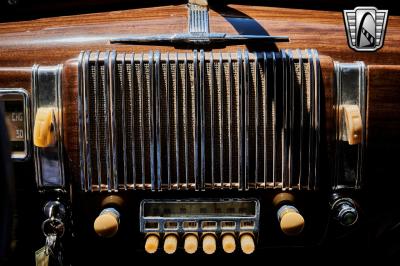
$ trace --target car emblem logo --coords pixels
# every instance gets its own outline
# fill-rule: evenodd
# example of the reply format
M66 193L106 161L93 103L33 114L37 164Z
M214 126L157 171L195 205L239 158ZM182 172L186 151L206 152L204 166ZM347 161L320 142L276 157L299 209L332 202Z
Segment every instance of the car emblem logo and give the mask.
M357 7L353 10L345 10L343 11L347 35L348 43L350 47L357 51L375 51L379 49L383 46L387 22L388 10L379 10L374 7Z

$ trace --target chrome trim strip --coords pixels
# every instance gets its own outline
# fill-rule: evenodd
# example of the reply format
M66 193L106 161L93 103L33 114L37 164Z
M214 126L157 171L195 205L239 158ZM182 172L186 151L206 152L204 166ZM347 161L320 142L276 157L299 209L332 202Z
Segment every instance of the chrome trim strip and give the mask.
M139 113L140 115L140 131L141 153L141 161L142 183L142 189L144 190L146 189L145 185L146 179L145 181L146 173L145 155L144 132L144 111L145 113L144 106L144 94L145 88L144 81L145 83L144 74L144 55L145 54L141 53L139 61L140 67L140 109Z
M282 82L283 86L282 99L282 104L281 109L283 112L283 114L280 131L281 129L281 187L286 188L288 184L287 179L288 181L288 145L287 140L288 132L288 110L289 106L288 102L288 91L287 68L287 56L285 50L280 51L282 63Z
M126 63L125 61L126 53L122 53L121 68L122 66L121 81L122 84L120 89L122 105L122 125L120 129L122 130L122 136L123 140L122 141L123 145L122 149L123 153L123 169L124 177L123 175L124 183L124 189L127 190L128 186L128 182L127 159L127 138L126 134L127 129L126 116L126 97L125 97L128 91L128 89L126 85L126 78L125 74L126 70Z
M273 187L276 187L276 183L278 167L277 165L278 149L277 138L278 140L277 124L277 120L276 116L277 112L277 86L276 82L277 78L276 71L276 61L277 59L274 52L271 53L272 57L272 61L273 81L273 86L272 113L275 114L275 118L273 115Z
M110 137L110 119L109 115L110 109L110 96L109 79L110 81L109 72L109 62L110 52L106 51L104 58L104 83L105 89L104 87L105 97L104 115L105 119L105 128L106 148L106 155L107 161L106 159L107 177L107 191L111 191L112 166L111 148L110 145L111 144Z
M249 114L250 110L249 105L249 89L250 85L249 83L250 75L249 56L247 50L245 50L244 53L243 79L244 83L244 116L241 118L244 118L244 155L245 153L244 160L244 179L242 180L244 189L247 190L249 189L249 133Z
M90 145L91 141L89 129L90 131L89 102L89 74L90 76L89 70L90 56L91 52L86 51L84 55L83 62L83 76L84 80L83 89L83 96L84 102L83 100L84 123L84 134L85 146L86 146L85 150L86 152L85 157L86 163L87 189L92 192L92 180L91 176L92 170L91 163L92 165L91 158L91 154Z
M78 59L78 84L79 82L78 91L78 112L79 134L80 160L80 165L81 187L82 190L87 191L86 184L86 164L85 155L84 134L84 127L83 114L84 116L83 109L83 104L82 100L83 100L82 94L83 86L83 80L82 76L83 76L82 66L83 56L85 52L81 52ZM37 87L37 65L35 65L32 70L32 76L33 87ZM33 105L33 110L37 110L37 107ZM34 117L33 115L34 111L32 113L32 121L34 121ZM35 166L37 172L39 171ZM32 100L33 104L35 102Z
M154 104L155 98L155 88L154 82L155 84L154 69L154 56L153 51L150 51L148 55L149 73L149 82L150 82L149 86L150 108L149 107L150 113L149 111L150 121L149 133L150 139L150 169L151 187L151 191L155 191L156 182L155 178L156 172L155 174L156 169L155 152L155 127L156 129L155 122L156 124L155 117L155 102Z
M200 102L199 104L200 98L200 90L199 71L198 58L198 54L197 50L193 50L193 58L194 78L194 82L195 104L195 108L194 131L194 170L193 168L194 174L195 190L199 190L199 173L198 175L199 169L199 134L200 114Z
M289 152L288 157L288 162L289 170L288 168L289 181L288 185L291 190L294 182L294 128L295 130L294 116L296 111L295 106L295 91L294 80L295 70L292 50L288 49L289 69L289 73L288 71L289 79L289 102L290 102L288 107L289 109L289 141L288 148Z
M118 178L119 174L118 172L117 149L117 136L116 113L116 99L117 95L116 88L116 81L115 77L116 69L116 59L117 55L114 49L110 54L109 74L110 88L110 102L111 124L111 134L112 156L112 189L117 192L118 188Z
M132 185L133 189L136 189L136 181L137 177L136 166L136 145L135 141L136 137L135 130L135 118L136 114L135 109L135 104L134 93L135 87L134 85L136 73L135 64L135 53L132 53L131 56L130 60L131 68L131 81L130 98L131 104L130 108L131 118L131 132L132 136L131 143L132 168Z
M100 53L98 50L95 55L95 70L94 95L94 99L95 111L96 117L99 113L99 105L100 103L98 102L99 98L98 94L100 86L99 75L100 71L99 66L99 61ZM97 170L98 171L97 176L98 190L101 191L102 189L102 178L101 180L102 173L102 169L101 162L99 154L96 154L96 158ZM95 143L97 152L100 152L100 142L99 131L100 131L99 127L99 123L96 123L95 129L96 141Z
M210 55L210 93L211 103L210 110L211 114L210 115L211 125L210 129L211 147L211 187L215 189L215 166L214 162L215 158L215 143L214 124L215 126L214 117L214 108L215 110L214 104L215 106L214 100L215 80L216 76L215 76L213 52L211 50Z
M254 66L255 71L254 76L255 74L255 85L254 83L255 89L254 91L255 95L254 117L255 123L255 160L254 181L254 188L258 188L259 177L258 179L259 173L259 155L258 157L259 149L259 119L258 115L259 111L259 100L263 101L261 100L263 99L259 96L262 96L262 86L261 86L259 81L260 77L259 72L259 54L256 52L254 53L255 57L255 62L254 60L255 68Z
M238 69L239 89L238 87L239 93L239 122L240 124L239 129L238 148L239 146L238 152L239 152L238 156L239 160L238 164L239 166L239 180L238 178L239 186L239 190L243 190L244 186L244 182L243 180L246 173L245 166L245 160L246 162L245 155L246 157L245 151L246 147L245 132L245 104L245 90L244 86L243 65L242 53L238 49L237 56Z
M301 74L300 85L299 84L300 92L300 118L299 151L300 160L299 165L299 177L298 188L301 189L302 185L302 180L305 176L306 175L304 165L305 147L304 143L305 133L305 126L304 124L306 120L306 106L305 102L306 98L305 94L306 92L306 88L304 73L303 57L301 49L297 49L298 58L299 62L299 70Z
M166 99L166 109L167 107L166 113L167 119L166 123L167 123L166 127L167 143L167 176L168 174L167 186L169 191L171 188L171 144L170 123L170 86L172 75L170 69L170 57L169 52L167 52L165 64L166 66L166 93L165 91Z
M184 113L183 111L184 117L184 130L185 150L185 174L186 184L185 189L188 189L189 181L189 165L188 152L189 154L188 145L188 97L189 83L188 85L189 79L188 66L187 53L184 53L184 93L185 97L184 102Z
M320 162L320 144L321 138L320 133L321 127L320 129L321 121L321 84L320 61L319 56L317 50L313 49L313 53L315 65L315 79L316 89L316 110L315 135L316 133L315 139L316 137L315 144L315 165L314 186L313 190L314 189L318 188L319 186Z
M205 126L205 75L205 59L204 50L200 50L200 71L199 75L200 79L200 84L199 88L200 98L199 104L200 110L200 135L201 141L200 139L201 146L200 151L201 157L200 162L201 160L200 175L201 173L200 182L200 188L201 190L205 190L205 152L206 152L205 148L206 142L205 137L206 133Z
M180 147L179 143L180 139L179 124L179 94L179 65L178 54L176 51L175 56L175 88L176 104L175 109L176 107L174 119L175 117L175 126L176 138L175 142L176 156L176 179L177 189L180 189Z
M314 185L315 173L314 151L315 143L315 77L314 62L311 50L309 48L307 51L307 55L310 67L310 112L309 135L309 149L308 162L309 166L308 189L312 189Z
M267 137L268 114L269 116L268 107L269 99L268 92L269 94L268 82L269 78L268 77L268 57L266 53L267 52L263 52L264 68L264 80L265 88L264 109L264 117L263 126L264 124L263 133L263 138L264 136L263 145L263 152L264 162L263 160L264 168L264 187L265 189L267 185L268 171L268 163L267 140L269 143L270 139L269 141Z
M224 181L224 153L223 149L224 145L223 126L224 112L223 96L224 80L224 68L222 54L220 51L219 56L219 80L220 78L219 87L220 85L219 92L220 92L219 97L219 102L221 110L220 111L219 131L220 137L220 149L219 153L220 161L220 179L221 187L223 187ZM229 161L231 157L230 148L231 146L229 142ZM231 57L229 53L229 64L230 68L231 68ZM231 127L229 130L229 139L231 139ZM230 78L232 78L231 69L229 68ZM231 185L231 176L229 173L229 182Z
M161 139L160 134L161 136L160 116L161 108L160 102L161 90L161 85L160 80L161 76L160 65L160 54L158 50L154 54L155 67L154 76L154 83L152 88L156 90L153 92L155 103L155 126L154 131L155 129L156 147L155 145L157 159L156 157L157 177L157 189L160 191L162 187L162 181L161 177L162 173L161 146L162 146Z

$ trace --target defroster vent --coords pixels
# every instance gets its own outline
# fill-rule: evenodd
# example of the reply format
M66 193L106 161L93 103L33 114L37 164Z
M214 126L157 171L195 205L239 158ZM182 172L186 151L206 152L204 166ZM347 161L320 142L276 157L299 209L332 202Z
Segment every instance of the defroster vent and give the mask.
M154 191L188 189L198 190L219 189L231 189L245 190L259 188L306 189L313 190L318 187L320 128L320 88L319 83L320 69L318 55L315 50L283 50L279 52L265 52L249 53L245 50L234 53L221 53L196 51L189 53L160 53L154 50L147 53L82 52L79 61L79 125L80 133L81 185L84 191L109 191L139 189L148 189Z

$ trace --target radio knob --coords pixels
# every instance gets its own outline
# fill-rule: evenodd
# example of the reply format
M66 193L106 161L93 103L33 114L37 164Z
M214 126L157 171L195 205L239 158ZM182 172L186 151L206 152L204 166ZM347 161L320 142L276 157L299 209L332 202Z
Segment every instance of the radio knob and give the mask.
M356 208L355 202L350 198L344 198L337 194L333 194L333 202L331 203L334 216L333 216L341 225L345 226L349 226L353 225L357 222L358 218L358 212Z
M287 235L290 236L298 235L303 231L305 222L303 217L295 207L290 205L283 205L278 211L278 218L282 232Z
M216 238L214 234L208 233L204 235L202 245L204 253L205 253L209 255L215 253L216 249Z
M159 239L158 235L154 234L151 234L146 237L145 246L145 251L150 254L152 254L156 252L158 248L159 243Z
M249 254L253 253L255 249L255 245L253 235L250 233L245 233L241 235L240 238L241 250L242 248L243 253L248 254Z
M229 233L227 233L222 236L222 244L223 250L227 253L233 253L235 251L236 247L236 242L233 234Z
M112 208L105 208L96 219L94 223L94 229L97 234L102 237L111 237L115 235L118 231L120 214L119 213L116 209Z
M175 252L177 248L178 239L176 235L174 234L169 234L165 236L164 241L164 249L165 253L170 254L176 253Z
M184 250L189 254L193 254L197 251L198 247L198 239L196 235L192 234L189 234L185 236L184 245Z

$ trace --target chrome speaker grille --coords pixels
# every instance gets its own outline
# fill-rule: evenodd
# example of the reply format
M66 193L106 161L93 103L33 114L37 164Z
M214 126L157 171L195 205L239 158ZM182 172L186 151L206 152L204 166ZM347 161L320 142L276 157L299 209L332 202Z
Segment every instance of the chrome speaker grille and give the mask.
M251 53L240 51L226 54L200 51L189 53L161 53L152 51L148 53L82 52L79 61L80 82L79 91L79 115L81 170L81 186L84 191L110 191L134 189L168 190L191 189L200 190L233 188L241 190L260 188L305 189L313 190L318 188L320 126L320 90L319 81L320 71L318 55L315 50L304 50Z

